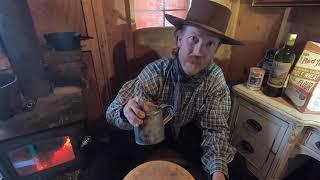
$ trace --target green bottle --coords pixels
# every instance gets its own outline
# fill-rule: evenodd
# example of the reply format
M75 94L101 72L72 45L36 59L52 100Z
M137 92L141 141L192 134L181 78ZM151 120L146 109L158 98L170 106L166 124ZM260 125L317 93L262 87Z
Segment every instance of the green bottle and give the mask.
M288 75L290 69L295 59L295 51L294 53L293 48L296 38L297 38L297 34L293 34L289 33L286 42L283 47L278 50L275 55L274 60L272 65L272 69L267 82L267 86L265 87L263 91L267 96L276 97L281 96L283 87L284 84Z

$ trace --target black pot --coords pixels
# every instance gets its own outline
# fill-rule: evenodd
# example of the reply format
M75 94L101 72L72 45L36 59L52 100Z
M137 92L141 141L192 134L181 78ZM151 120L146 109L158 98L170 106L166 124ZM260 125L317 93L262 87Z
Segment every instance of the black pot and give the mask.
M67 51L80 50L80 42L81 40L85 40L92 39L92 37L86 36L81 36L81 34L77 32L54 32L52 33L45 33L44 36L48 44L56 50L59 51Z
M0 77L0 120L5 120L9 118L14 115L18 106L19 98L20 100L19 94L17 88L17 76L12 74L2 74L1 72Z

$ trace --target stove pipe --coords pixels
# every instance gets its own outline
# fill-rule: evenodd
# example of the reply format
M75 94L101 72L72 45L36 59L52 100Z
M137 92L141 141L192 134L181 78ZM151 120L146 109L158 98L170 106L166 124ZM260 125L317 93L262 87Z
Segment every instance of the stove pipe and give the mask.
M18 82L24 96L30 97L35 98L33 97L45 96L49 94L50 87L49 82L45 79L44 72L41 62L43 58L38 38L37 38L33 22L28 5L27 0L0 0L0 36L1 40L9 58L14 71L18 77Z

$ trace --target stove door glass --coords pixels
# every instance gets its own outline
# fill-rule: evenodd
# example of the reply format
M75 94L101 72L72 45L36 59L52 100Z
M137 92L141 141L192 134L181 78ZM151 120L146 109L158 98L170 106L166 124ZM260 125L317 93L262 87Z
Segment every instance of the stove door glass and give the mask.
M26 176L61 164L71 161L75 159L75 157L70 137L66 136L58 137L43 141L32 143L19 148L9 152L8 156L12 164L16 171L19 176Z

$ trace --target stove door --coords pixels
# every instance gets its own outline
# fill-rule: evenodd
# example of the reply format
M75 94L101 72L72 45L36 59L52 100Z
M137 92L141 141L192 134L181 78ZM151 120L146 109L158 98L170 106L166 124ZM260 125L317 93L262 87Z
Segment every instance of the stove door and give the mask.
M71 142L70 136L63 136L61 137L57 137L51 138L47 140L42 141L28 144L21 147L12 151L8 152L8 156L11 163L14 168L19 176L27 176L41 171L47 169L69 162L75 159L75 156Z

